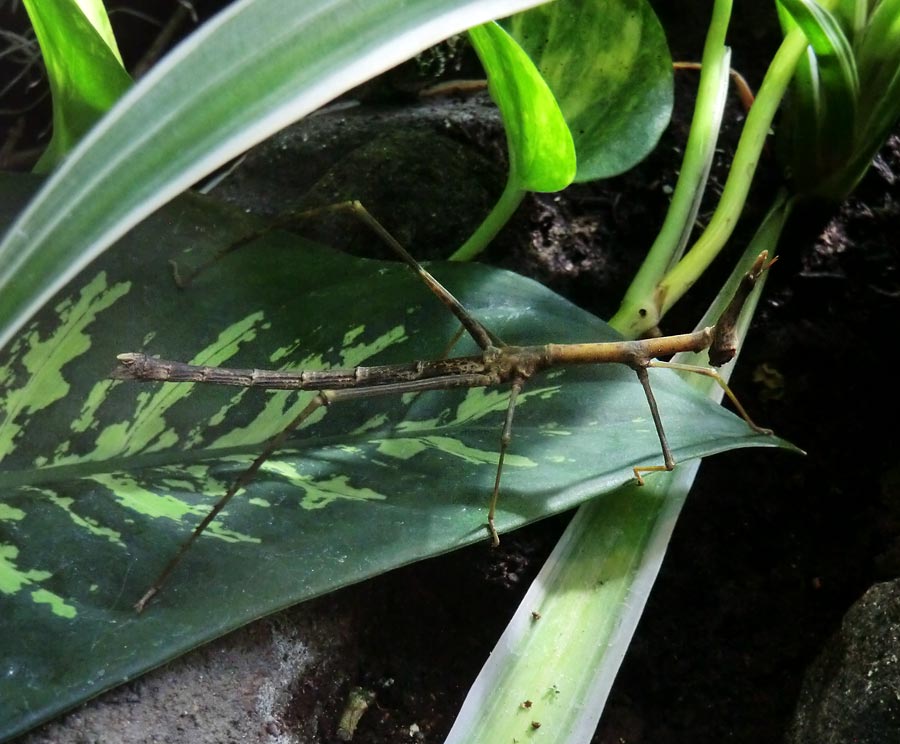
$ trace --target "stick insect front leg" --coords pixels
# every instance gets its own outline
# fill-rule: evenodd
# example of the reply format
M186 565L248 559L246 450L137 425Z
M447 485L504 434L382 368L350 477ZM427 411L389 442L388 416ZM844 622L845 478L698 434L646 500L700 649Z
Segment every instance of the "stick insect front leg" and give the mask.
M651 387L647 370L650 365L650 361L637 363L634 368L647 399L662 451L665 464L649 466L634 467L633 471L639 486L644 486L644 480L641 474L647 472L672 471L676 463L670 449L659 412L657 403Z
M634 475L639 485L644 485L643 473L669 471L674 469L676 462L669 446L657 405L650 383L648 368L663 368L694 373L712 378L719 384L740 415L752 430L760 434L771 435L773 430L758 426L751 418L737 397L717 370L702 366L668 362L650 359L635 367L636 372L648 402L663 454L664 464L648 466L637 466L633 468Z

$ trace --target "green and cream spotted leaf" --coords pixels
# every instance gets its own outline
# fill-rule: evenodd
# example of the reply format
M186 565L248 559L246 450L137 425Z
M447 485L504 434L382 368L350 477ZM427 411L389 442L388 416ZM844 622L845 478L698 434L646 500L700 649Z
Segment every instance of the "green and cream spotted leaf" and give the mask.
M310 395L179 384L138 384L106 379L120 352L139 351L198 363L285 368L347 366L437 357L455 332L456 321L404 266L343 256L288 233L274 233L209 265L187 289L178 289L173 275L201 265L223 248L257 227L248 217L207 200L184 196L157 213L81 273L22 331L0 360L0 613L5 631L0 637L0 738L7 737L261 615L416 560L487 538L484 523L506 398L504 389L483 389L376 398L320 409L216 520L145 614L137 617L131 607L190 530L273 435L304 405ZM660 461L659 447L641 390L627 368L611 367L552 372L529 382L519 406L511 449L506 464L497 526L503 532L610 491L630 479L633 465ZM510 343L613 339L609 327L528 279L483 266L436 264L433 270L477 316ZM675 455L680 460L743 446L778 444L772 439L752 435L741 420L696 395L675 376L661 370L654 383ZM0 219L8 220L30 180L0 177Z

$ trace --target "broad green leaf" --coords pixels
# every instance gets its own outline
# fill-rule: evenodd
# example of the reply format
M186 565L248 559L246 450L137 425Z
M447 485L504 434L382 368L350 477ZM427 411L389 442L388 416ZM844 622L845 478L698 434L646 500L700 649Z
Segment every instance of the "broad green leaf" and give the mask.
M553 3L514 16L509 22L510 32L533 60L555 96L574 138L578 164L575 180L580 182L613 176L631 168L654 148L669 121L673 102L672 62L662 27L646 0L558 0Z
M49 80L53 104L53 135L50 143L35 169L38 173L50 171L131 86L132 80L125 70L102 3L71 0L25 0L25 5L40 45Z
M469 36L487 73L489 90L501 113L507 138L510 163L509 181L520 191L553 192L561 190L571 183L576 171L576 155L571 133L552 93L529 57L509 34L495 22L469 30Z
M208 266L185 291L174 285L171 260L184 272L257 227L244 215L195 197L178 199L141 225L74 280L17 336L0 362L3 407L0 418L0 614L3 618L0 737L9 737L101 691L265 613L422 558L487 538L483 524L507 397L503 389L480 389L372 399L330 407L298 432L197 543L156 602L140 618L130 609L167 558L240 471L309 398L282 392L115 382L106 378L119 352L142 351L202 363L280 368L321 367L406 361L439 356L458 323L404 266L345 257L286 233L275 233ZM628 483L634 464L660 462L659 447L642 394L631 370L617 365L549 373L530 381L519 405L497 522L502 533ZM511 343L614 339L610 328L537 284L510 273L472 265L438 264L432 269L479 318ZM733 415L702 398L671 373L652 375L670 442L679 461L742 446L775 446L779 440L754 435ZM20 177L0 180L0 208L10 213L28 182Z
M477 24L538 4L537 0L311 0L238 0L198 30L141 79L75 148L9 230L0 245L0 348L62 286L133 225L220 165L271 134L353 87L442 39Z

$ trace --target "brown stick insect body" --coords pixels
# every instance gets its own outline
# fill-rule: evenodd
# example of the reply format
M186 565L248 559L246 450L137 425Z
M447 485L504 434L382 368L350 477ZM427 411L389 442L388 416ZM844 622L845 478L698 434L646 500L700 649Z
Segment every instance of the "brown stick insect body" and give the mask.
M442 285L404 250L367 212L362 215L449 308L482 350L481 354L409 363L339 369L290 372L197 366L154 358L140 353L119 354L119 364L111 376L117 379L168 382L193 382L293 390L317 390L317 394L287 427L270 441L250 466L241 474L183 544L135 607L139 612L160 589L188 549L239 490L251 480L265 461L284 443L290 433L321 406L354 399L441 389L485 387L509 383L511 391L500 440L498 467L490 501L487 524L494 546L500 544L494 521L505 454L509 446L516 400L530 377L546 369L564 365L615 363L625 364L635 370L647 398L661 446L664 465L633 467L636 480L643 485L643 473L673 469L676 463L669 447L646 370L650 367L666 367L701 373L717 380L750 427L760 433L772 433L754 424L720 375L710 368L656 361L677 352L709 349L710 363L719 367L734 357L736 347L735 324L743 304L757 280L772 265L764 252L758 257L716 325L686 334L632 341L524 346L504 345L478 321Z

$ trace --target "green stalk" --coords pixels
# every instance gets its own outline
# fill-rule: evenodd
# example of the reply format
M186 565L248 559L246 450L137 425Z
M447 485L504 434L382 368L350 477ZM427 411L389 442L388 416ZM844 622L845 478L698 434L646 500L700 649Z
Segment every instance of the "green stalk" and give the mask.
M808 46L808 40L801 30L796 29L787 36L774 57L746 121L720 201L706 230L675 268L670 271L660 284L656 294L656 319L651 311L639 326L641 331L651 328L684 294L703 273L730 237L740 216L762 151L774 118L801 56Z
M643 488L631 484L581 507L523 600L469 692L445 744L485 744L537 741L547 744L585 744L591 740L617 672L635 630L660 567L676 521L700 464L693 460L668 473L654 474ZM763 248L773 254L792 203L781 193L702 325L716 319L742 276ZM693 384L713 399L721 400L722 389L706 376L690 375ZM762 287L761 281L747 303L738 328L744 336ZM690 356L677 354L674 362L697 363ZM721 372L727 378L730 365Z
M656 287L665 275L681 257L690 235L705 187L717 140L728 88L730 64L730 49L724 45L732 8L732 0L716 0L703 51L700 80L692 123L678 180L662 227L639 270L625 294L620 308L609 323L629 338L639 334L631 326L644 320L640 310L651 306Z
M468 240L448 258L452 261L470 261L481 253L509 220L525 196L526 191L520 188L520 181L511 170L509 178L502 194L489 214Z

